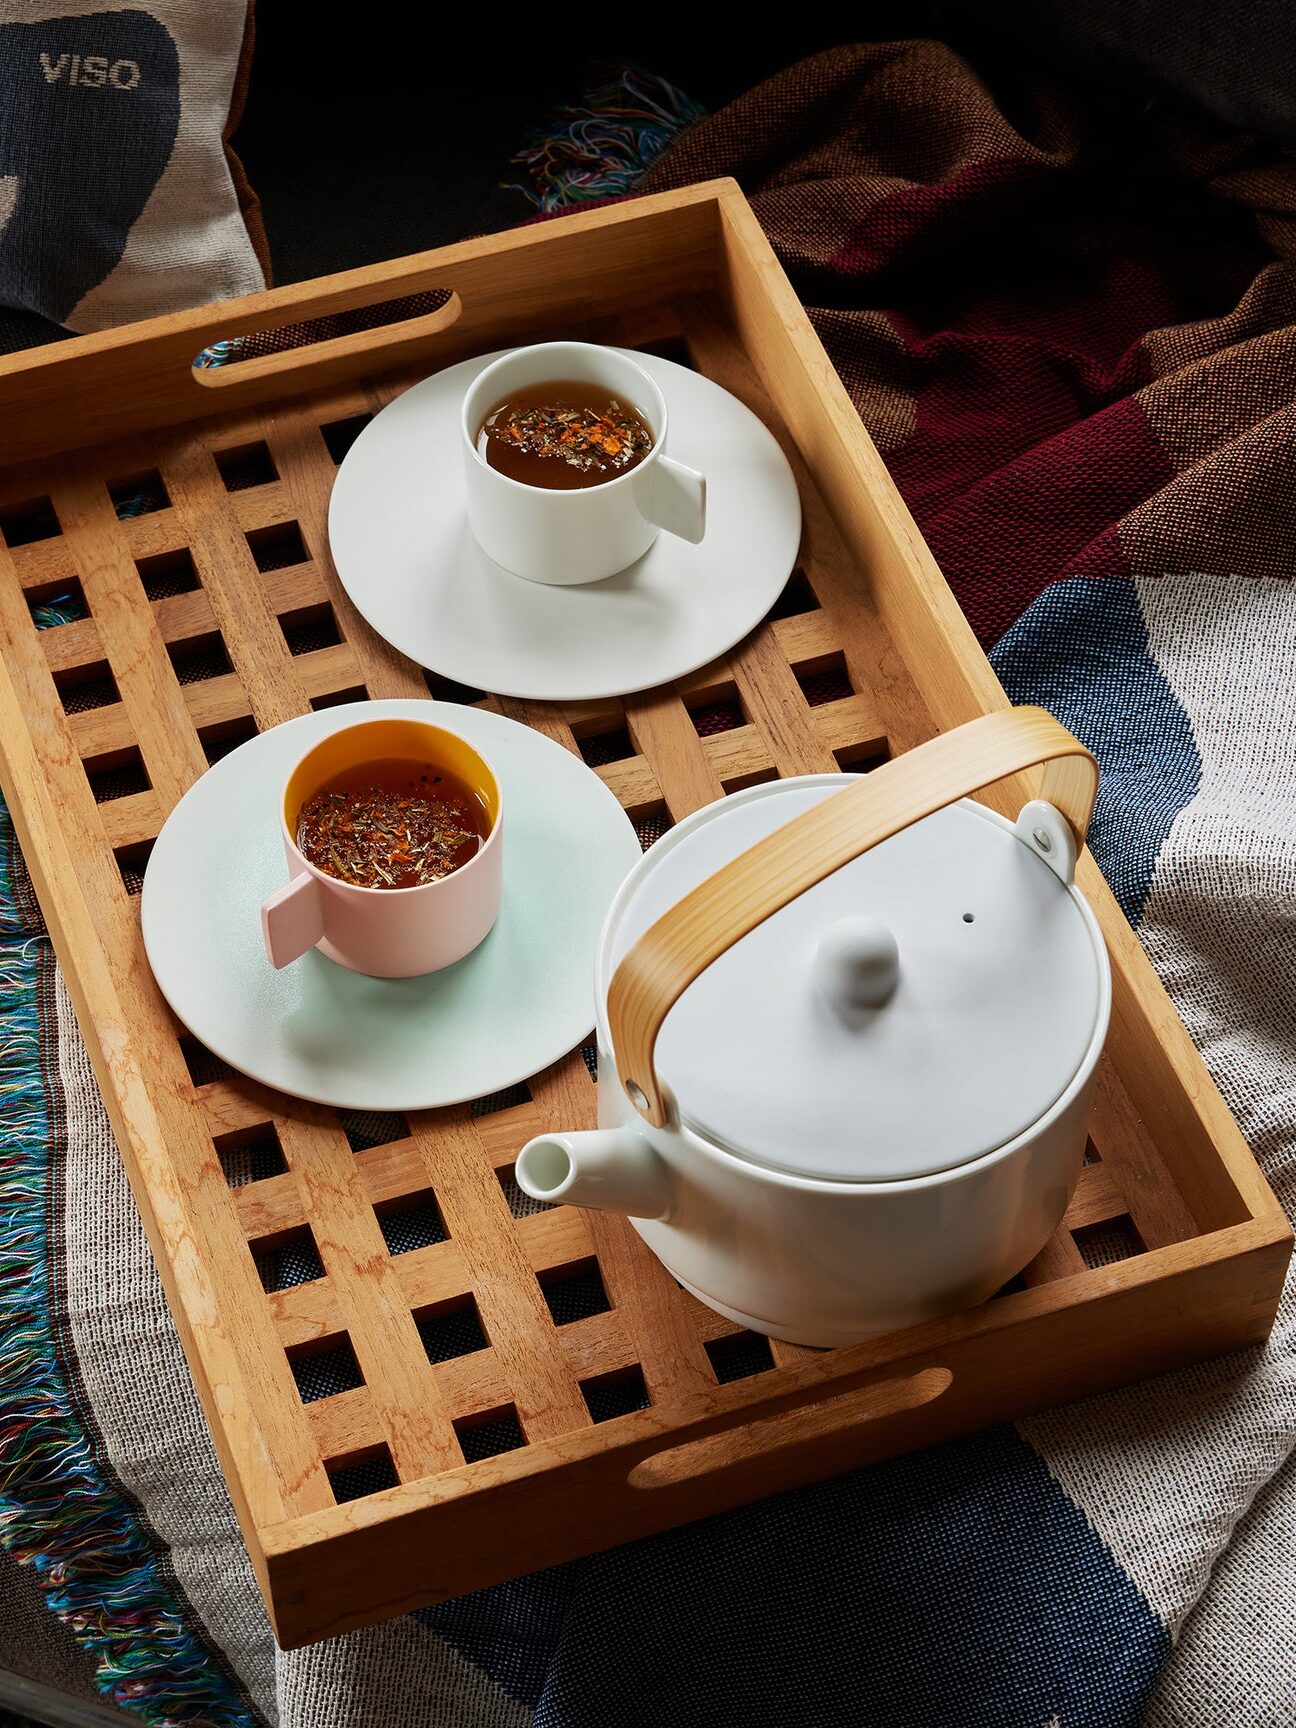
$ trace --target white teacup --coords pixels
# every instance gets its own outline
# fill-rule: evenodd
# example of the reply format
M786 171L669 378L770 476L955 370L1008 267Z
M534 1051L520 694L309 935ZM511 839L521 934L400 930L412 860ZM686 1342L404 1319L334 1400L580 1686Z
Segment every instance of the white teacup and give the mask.
M596 582L622 570L646 553L662 529L697 544L705 532L706 484L704 476L665 455L669 416L662 392L644 369L615 349L580 342L558 341L521 348L493 362L478 375L463 398L462 427L468 519L474 536L485 553L506 570L533 581L557 586ZM637 410L655 439L650 453L630 471L596 485L570 490L553 490L524 484L491 467L477 449L477 436L487 414L513 391L552 381L592 384Z

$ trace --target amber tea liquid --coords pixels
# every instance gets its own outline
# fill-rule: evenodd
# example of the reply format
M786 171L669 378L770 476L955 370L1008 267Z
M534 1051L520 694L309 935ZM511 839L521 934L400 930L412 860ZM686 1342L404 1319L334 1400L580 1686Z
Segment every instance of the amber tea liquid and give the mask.
M488 838L492 821L482 797L462 779L435 763L389 757L349 768L322 784L302 806L297 819L296 842L304 856L321 871L356 886L387 889L415 887L441 878L470 861Z
M545 489L583 489L601 484L635 468L652 450L654 439L645 419L632 405L594 384L560 380L514 390L487 413L477 433L476 448L488 465L518 482Z

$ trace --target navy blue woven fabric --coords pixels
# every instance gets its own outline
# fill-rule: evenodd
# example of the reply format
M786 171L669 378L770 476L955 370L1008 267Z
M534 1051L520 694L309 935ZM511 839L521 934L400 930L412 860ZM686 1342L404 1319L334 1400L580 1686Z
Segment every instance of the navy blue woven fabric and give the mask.
M1150 650L1144 618L1132 581L1119 577L1077 578L1052 584L1002 637L989 657L1012 702L1043 705L1074 732L1098 757L1103 775L1088 843L1128 919L1138 924L1158 854L1176 815L1196 794L1202 772L1189 720Z
M1054 1717L1067 1728L1134 1728L1169 1646L1163 1626L1035 1452L1009 1428L1003 1428L777 1498L567 1567L425 1611L420 1616L536 1713L533 1728L702 1728L794 1728L865 1724L870 1728L1048 1728Z

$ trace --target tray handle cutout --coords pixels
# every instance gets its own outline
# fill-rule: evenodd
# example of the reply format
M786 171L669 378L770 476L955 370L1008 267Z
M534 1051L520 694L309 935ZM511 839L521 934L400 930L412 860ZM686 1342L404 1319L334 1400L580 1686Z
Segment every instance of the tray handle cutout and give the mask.
M641 1457L628 1472L628 1486L638 1490L662 1490L702 1477L714 1477L775 1453L789 1451L854 1426L918 1411L945 1395L954 1381L950 1369L934 1365L912 1375L887 1377L822 1400L809 1399L771 1415L759 1417L735 1427L728 1427Z
M463 313L462 299L451 289L430 289L378 302L356 300L352 289L338 305L327 293L311 300L293 318L275 323L235 319L194 356L190 366L193 379L205 389L218 390L256 379L300 373L336 360L381 351L391 360L393 348L426 341L452 327Z

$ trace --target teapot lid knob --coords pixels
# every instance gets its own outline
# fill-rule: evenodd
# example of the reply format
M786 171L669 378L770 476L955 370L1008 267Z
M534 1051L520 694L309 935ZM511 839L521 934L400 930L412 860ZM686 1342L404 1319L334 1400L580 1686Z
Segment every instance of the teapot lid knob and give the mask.
M900 970L898 945L890 928L879 919L865 914L846 917L830 926L820 940L813 961L813 979L820 994L843 1019L854 1020L866 1011L880 1008L888 1002L897 988Z

